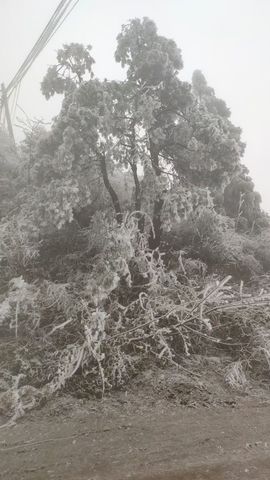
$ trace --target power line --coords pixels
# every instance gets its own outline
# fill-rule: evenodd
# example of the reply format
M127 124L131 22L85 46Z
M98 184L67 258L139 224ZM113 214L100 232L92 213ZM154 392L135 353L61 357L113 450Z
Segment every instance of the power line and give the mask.
M68 12L65 16L61 22L54 31L52 35L51 35L47 41L45 47L49 41L50 41L52 37L60 28L66 19L74 9L79 2L79 0L76 0L75 3Z
M6 89L2 84L2 94L0 98L0 123L3 116L3 123L7 121L11 137L14 138L13 133L10 112L8 102L8 100L14 91L13 105L12 108L13 117L15 117L16 109L17 106L21 82L24 77L38 56L61 26L80 0L61 0L53 14L36 42L24 61L15 75L7 87Z
M19 80L23 78L27 70L31 66L32 62L36 57L39 53L43 47L45 41L46 41L47 37L54 25L55 19L57 20L58 15L61 14L61 9L64 7L67 0L61 0L61 1L45 28L32 49L26 58L16 74L8 86L6 90L8 95L10 96L13 89L16 85Z
M9 84L6 89L7 95L9 97L18 84L19 84L29 69L40 53L63 23L75 7L79 0L70 0L61 0L58 6L43 31L16 74Z
M19 79L23 74L25 70L33 58L33 55L37 53L39 49L42 44L43 39L48 29L51 28L51 25L54 21L54 19L60 10L64 5L66 0L62 0L55 11L42 33L36 42L34 46L26 58L16 74L9 84L6 90L7 90L8 95L10 96L13 89L16 85Z

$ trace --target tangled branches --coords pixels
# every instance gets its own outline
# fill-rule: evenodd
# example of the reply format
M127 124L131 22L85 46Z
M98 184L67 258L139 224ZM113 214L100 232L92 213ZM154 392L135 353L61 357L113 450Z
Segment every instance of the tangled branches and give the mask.
M229 276L220 281L212 277L200 277L200 281L188 277L190 259L183 259L180 251L178 258L178 267L171 270L165 262L164 256L159 250L151 251L147 248L147 238L138 229L136 215L130 215L120 227L116 224L104 221L103 229L108 233L101 252L92 257L90 270L74 277L73 281L64 284L46 280L36 283L29 284L21 277L11 280L8 294L0 305L0 328L7 333L10 342L10 333L16 340L8 358L1 358L0 369L5 373L6 385L10 384L10 392L14 392L14 379L19 375L23 386L17 388L17 407L20 398L20 411L24 411L19 392L27 386L31 386L33 395L47 396L63 388L78 389L101 395L109 389L121 387L150 362L156 362L160 365L172 364L179 365L183 356L189 356L195 353L210 353L217 350L230 352L235 363L225 378L232 385L243 381L243 371L249 366L263 363L269 367L270 361L270 331L267 324L270 297L266 293L254 298L243 295L243 284L239 291L230 286L231 280ZM87 233L92 250L94 241L90 229Z

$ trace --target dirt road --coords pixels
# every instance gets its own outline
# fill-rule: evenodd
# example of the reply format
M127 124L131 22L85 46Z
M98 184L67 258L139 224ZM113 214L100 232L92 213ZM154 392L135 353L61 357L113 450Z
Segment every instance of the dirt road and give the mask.
M40 410L27 415L14 427L0 429L0 478L4 480L165 480L270 480L270 401L247 398L242 400L234 407L189 408L174 404L164 400L159 401L126 396L100 402L75 400L70 397L60 399Z

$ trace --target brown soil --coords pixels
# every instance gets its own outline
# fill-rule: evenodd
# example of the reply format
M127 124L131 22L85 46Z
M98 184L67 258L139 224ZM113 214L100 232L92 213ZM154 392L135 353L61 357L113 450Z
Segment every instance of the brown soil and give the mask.
M173 372L168 375L160 372L151 375L154 380L146 385L145 378L137 382L137 387L129 391L116 394L101 401L91 400L79 400L69 396L60 397L39 410L30 412L13 427L0 429L0 479L17 480L206 480L270 480L270 395L257 389L250 390L247 395L239 395L224 389L223 393L215 396L209 385L204 389L200 383L195 387L195 381L183 380L183 376ZM216 389L223 388L216 381ZM144 388L139 388L139 382L144 383Z

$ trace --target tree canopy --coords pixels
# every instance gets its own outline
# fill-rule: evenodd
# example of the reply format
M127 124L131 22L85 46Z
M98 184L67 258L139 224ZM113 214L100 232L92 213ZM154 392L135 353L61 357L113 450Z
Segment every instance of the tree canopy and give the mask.
M65 93L61 111L45 143L46 147L42 149L51 152L46 161L53 169L52 178L56 181L60 169L66 180L74 203L70 208L84 207L91 198L91 178L100 177L108 194L118 222L122 222L123 208L110 179L112 172L130 170L134 183L133 202L129 206L129 210L144 211L152 217L156 238L149 241L157 248L161 240L162 226L161 217L166 208L181 214L188 192L194 189L207 206L210 197L222 197L225 188L241 171L241 160L245 147L241 139L241 130L230 122L230 112L224 101L217 98L200 71L195 71L191 84L181 80L180 74L183 67L182 53L174 41L159 35L155 23L147 18L133 20L123 27L117 38L115 58L126 71L126 79L122 81L101 81L93 77L92 66L94 61L90 54L91 48L76 44L66 45L57 54L57 65L50 67L42 83L42 91L47 98L56 93ZM193 204L187 207L192 210Z

